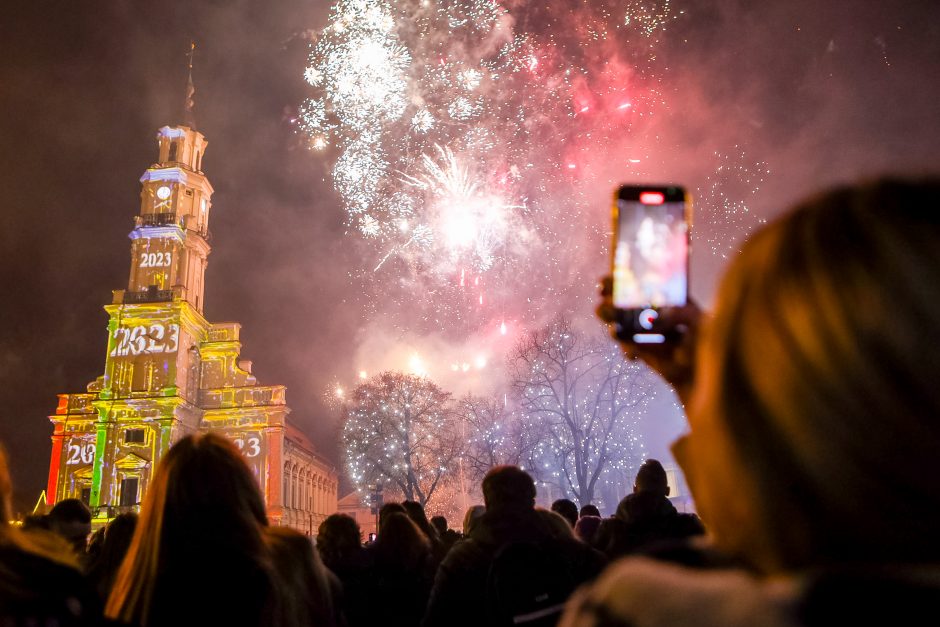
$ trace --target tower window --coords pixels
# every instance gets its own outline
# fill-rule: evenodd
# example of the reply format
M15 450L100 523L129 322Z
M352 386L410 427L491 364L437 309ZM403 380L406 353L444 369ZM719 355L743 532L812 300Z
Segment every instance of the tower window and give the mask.
M173 162L178 160L178 144L175 142L171 142L169 150L168 161Z
M126 477L121 480L120 491L120 506L129 506L136 505L138 502L139 477Z
M124 432L124 440L125 444L145 444L145 431L142 427L136 429L126 429Z

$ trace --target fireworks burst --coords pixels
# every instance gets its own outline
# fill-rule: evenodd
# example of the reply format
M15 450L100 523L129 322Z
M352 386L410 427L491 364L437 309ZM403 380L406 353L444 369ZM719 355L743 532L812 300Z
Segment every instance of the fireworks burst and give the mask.
M717 164L713 174L708 177L705 185L697 190L696 203L703 208L702 217L709 227L703 230L705 243L713 254L724 259L735 253L751 231L766 222L751 210L751 203L766 178L770 173L766 163L759 161L751 164L744 149L736 145L730 154L714 153Z
M343 203L354 244L363 247L363 264L355 278L362 284L363 305L397 330L466 337L509 316L527 325L560 308L590 310L596 278L603 271L608 229L607 207L596 192L655 168L662 138L654 121L670 112L662 79L668 71L657 50L671 23L682 17L670 0L632 0L625 3L552 1L518 8L495 0L336 0L328 24L314 43L305 76L316 94L302 106L300 122L312 148L324 150L333 161L332 179ZM734 198L722 200L716 212L742 212ZM727 228L739 228L737 220L727 219Z

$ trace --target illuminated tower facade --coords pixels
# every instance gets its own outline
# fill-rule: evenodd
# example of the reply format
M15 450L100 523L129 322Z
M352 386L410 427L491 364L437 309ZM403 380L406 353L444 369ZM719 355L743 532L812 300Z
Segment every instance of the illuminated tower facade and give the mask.
M318 455L306 437L289 423L284 385L260 386L251 372L251 362L240 358L239 323L211 323L204 318L204 278L211 247L208 227L213 189L201 168L207 142L187 114L187 124L163 127L157 132L158 159L141 177L140 207L130 235L130 271L126 289L114 291L111 304L104 306L109 318L104 374L88 385L86 393L61 394L55 414L49 417L54 427L46 500L50 505L66 498L80 498L90 506L97 521L104 521L123 511L136 511L147 489L155 465L176 441L195 431L214 430L231 439L241 450L263 489L271 523L290 525L312 534L324 517L336 511L337 477L334 467Z

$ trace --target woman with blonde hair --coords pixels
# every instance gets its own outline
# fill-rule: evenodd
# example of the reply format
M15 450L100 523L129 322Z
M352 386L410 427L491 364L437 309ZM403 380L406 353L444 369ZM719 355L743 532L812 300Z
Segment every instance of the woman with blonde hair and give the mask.
M620 561L571 604L562 624L570 627L609 624L662 625L786 625L880 621L899 622L934 608L940 589L940 386L940 181L887 181L834 191L810 200L754 235L731 264L719 290L713 318L700 322L693 306L674 315L688 329L679 345L655 348L624 345L628 358L642 358L674 385L687 408L691 433L675 444L674 454L686 473L700 513L717 548L739 559L749 570L705 572L639 559ZM609 297L598 310L602 318L612 321Z
M263 535L267 522L264 504L256 480L235 446L222 436L209 433L189 436L174 444L157 467L152 479L128 553L119 571L105 610L106 616L119 622L147 627L164 625L266 625L279 623L279 605L275 593L275 577Z

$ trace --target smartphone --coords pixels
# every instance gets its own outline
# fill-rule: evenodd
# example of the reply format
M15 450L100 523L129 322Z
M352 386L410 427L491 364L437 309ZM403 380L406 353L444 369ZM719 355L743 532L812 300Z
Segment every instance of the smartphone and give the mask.
M623 185L615 191L613 207L614 236L612 250L613 304L617 312L617 335L623 340L646 344L667 342L677 337L679 331L661 319L664 309L688 304L691 207L688 196L682 187L673 185Z

